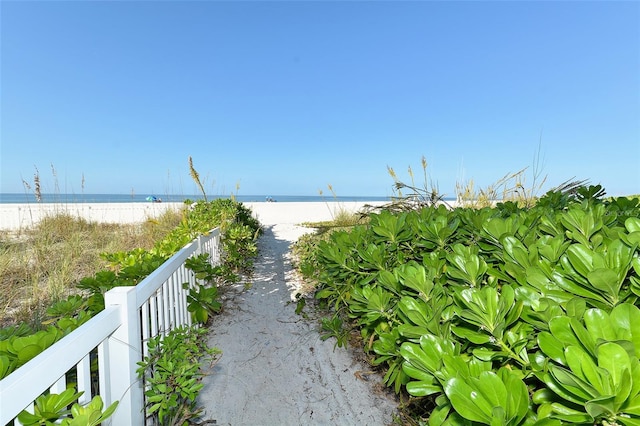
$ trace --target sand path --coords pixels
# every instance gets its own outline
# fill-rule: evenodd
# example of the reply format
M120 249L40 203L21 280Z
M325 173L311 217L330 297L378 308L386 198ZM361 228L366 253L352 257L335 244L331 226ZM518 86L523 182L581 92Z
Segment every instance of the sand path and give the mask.
M256 261L250 289L240 284L227 291L224 312L212 321L209 344L223 350L223 355L206 378L198 402L205 410L205 418L214 419L217 425L278 425L383 425L390 424L397 405L393 397L382 389L380 376L368 374L368 367L357 362L350 351L340 348L334 349L334 340L321 341L319 331L318 313L308 306L304 310L309 319L295 313L296 304L291 302L291 290L296 284L296 277L288 256L291 243L308 230L293 224L275 224L265 226L265 231L259 242L260 253Z

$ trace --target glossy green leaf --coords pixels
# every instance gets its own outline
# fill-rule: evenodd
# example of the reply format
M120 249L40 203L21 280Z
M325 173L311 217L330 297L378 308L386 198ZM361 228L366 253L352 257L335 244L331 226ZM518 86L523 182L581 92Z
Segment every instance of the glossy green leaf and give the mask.
M36 344L22 346L19 350L17 354L17 360L21 365L26 363L42 352L44 348Z
M452 326L451 331L457 336L478 345L486 344L492 341L492 336L485 332L481 332L471 329L467 327L459 326Z
M562 422L558 419L546 418L544 418L537 421L532 425L535 426L562 426Z
M410 264L408 265L404 265L398 269L400 279L403 285L417 292L418 296L424 300L428 300L431 296L431 293L434 287L433 277L428 274L426 269L424 266L416 264Z
M566 346L573 345L582 346L582 344L573 331L571 325L572 322L570 317L565 316L561 316L552 318L549 322L549 328L551 333Z
M493 406L475 389L471 387L464 381L458 378L452 378L445 383L444 390L452 405L456 412L466 419L487 424L491 421L493 410Z
M588 247L582 244L574 244L569 246L566 252L567 257L572 266L578 273L584 277L587 277L588 273L593 270L593 264L594 252Z
M574 276L569 277L558 272L553 272L553 282L559 286L563 290L577 296L589 299L606 306L610 305L609 301L597 292L583 286L573 280L577 278Z
M1 380L12 372L14 367L8 356L0 355L0 380Z
M617 418L618 423L619 421L622 425L627 426L640 426L640 419L636 418L630 418L621 417Z
M564 306L567 316L575 318L579 320L582 319L586 310L586 303L584 299L575 297L567 301Z
M607 395L599 398L595 398L585 403L585 408L587 412L592 418L596 419L602 416L609 417L616 413L616 406L613 395Z
M549 371L558 384L558 388L554 389L553 390L564 398L570 401L580 403L591 399L599 395L595 388L584 380L565 368L555 366L551 366Z
M507 391L507 395L506 399L507 403L506 409L508 425L518 425L527 414L529 409L529 396L527 387L524 382L508 369L502 368L498 372L501 379L504 383Z
M488 426L506 426L507 424L505 411L503 407L499 406L493 408L492 413L491 421Z
M630 390L631 362L628 353L619 345L614 343L606 342L598 347L598 365L609 372L609 376L612 382L614 392L617 397L619 404L628 397Z
M593 235L600 230L603 224L601 219L594 213L595 208L588 210L584 210L576 205L562 214L560 218L562 223L569 232L572 238L584 244L588 244Z
M611 312L610 317L610 321L615 331L615 334L618 339L623 339L628 340L633 343L635 350L635 355L640 357L640 310L638 307L628 303L624 303L615 307Z
M530 265L528 251L521 241L516 238L512 236L507 236L502 239L502 243L504 248L505 253L507 253L511 261L512 261L524 268Z
M400 353L404 359L415 367L423 370L432 373L440 369L442 365L441 359L444 353L454 353L453 344L438 338L432 335L423 335L420 340L420 345L407 342L403 343L400 348Z
M397 328L400 335L408 339L419 340L421 336L425 335L430 333L430 330L424 327L418 326L414 326L406 323L404 324L400 324Z
M597 289L609 295L618 300L620 288L620 284L617 273L611 269L603 268L598 268L591 271L587 274L587 278L590 284Z
M515 295L517 300L523 303L526 307L531 307L537 311L540 307L541 300L544 296L538 291L528 287L517 287L515 290Z
M548 332L540 332L537 337L538 344L540 348L544 354L553 360L561 364L566 365L567 363L565 358L564 349L565 346L562 341L561 341L552 334Z
M600 395L610 395L612 392L611 386L608 379L608 375L606 371L598 367L591 356L581 348L576 346L568 346L565 351L565 356L568 366L574 374L583 379L597 390Z
M406 375L411 378L429 385L435 385L437 382L433 373L421 367L417 367L409 362L405 362L402 364L402 368Z
M634 217L630 217L625 220L625 228L626 228L628 232L640 232L640 218Z
M546 294L557 287L551 280L543 271L536 267L528 267L525 272L525 277L526 283L530 286L534 288L542 294Z
M504 384L498 375L493 372L482 372L477 379L472 379L471 383L473 383L474 387L480 392L484 399L489 403L491 407L498 407L505 403L507 399L507 390Z
M551 403L551 408L555 414L554 413L554 417L559 419L563 421L563 424L580 424L589 425L593 424L593 419L588 413L570 408L560 403Z
M582 323L575 318L571 317L569 322L571 327L571 330L576 337L582 348L583 348L593 356L595 355L595 342L594 338L590 332L582 325Z
M409 394L418 397L423 397L431 395L442 392L442 388L439 383L435 384L430 384L427 382L420 380L415 381L409 381L406 385L406 389Z
M417 299L403 295L398 304L398 309L414 324L426 328L428 328L432 319L429 305L421 299Z
M552 237L550 236L541 236L536 245L538 249L539 254L551 262L556 263L565 251L570 244L571 243L567 241L561 236Z
M544 387L536 390L532 395L532 402L537 405L541 405L547 403L553 402L557 397L550 389Z
M617 277L615 281L623 281L628 272L631 267L631 263L634 257L636 247L631 247L619 239L614 239L606 245L606 251L604 259L605 263L604 266L614 271Z
M633 398L630 398L622 408L624 412L637 417L640 417L640 395L636 394Z
M616 339L617 337L608 313L606 311L599 309L590 309L585 312L584 319L585 324L589 332L594 339L600 339L612 341Z
M428 426L442 426L449 415L452 407L448 401L446 403L441 405L437 405L430 414L429 419Z
M446 270L446 274L453 279L459 280L470 286L475 287L481 283L483 277L487 270L487 264L477 253L472 247L466 247L461 244L455 244L453 247L453 252L446 255L449 265Z
M482 361L488 362L492 362L493 360L500 359L504 358L505 354L503 351L497 350L492 350L485 347L481 347L473 349L472 353L474 357Z

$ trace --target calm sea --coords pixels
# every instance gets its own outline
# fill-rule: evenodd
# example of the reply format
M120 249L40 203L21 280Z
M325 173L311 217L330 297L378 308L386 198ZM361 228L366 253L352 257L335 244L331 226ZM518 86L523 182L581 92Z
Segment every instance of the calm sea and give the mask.
M190 195L124 194L42 194L41 203L145 203L152 201L152 196L165 202L182 202L186 199L195 200L203 199L201 195ZM265 201L268 199L281 202L304 202L345 201L388 201L389 197L373 196L338 196L338 197L275 195L237 195L236 199L241 202L254 202ZM0 193L0 203L38 203L34 194L18 193ZM208 199L221 198L228 198L230 197L212 196L208 196Z

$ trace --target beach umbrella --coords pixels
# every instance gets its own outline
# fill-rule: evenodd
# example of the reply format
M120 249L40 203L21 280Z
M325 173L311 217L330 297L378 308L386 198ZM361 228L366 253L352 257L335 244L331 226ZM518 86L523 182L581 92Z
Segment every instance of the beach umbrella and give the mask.
M157 201L157 198L154 196L149 196L145 198L147 199L145 200L150 201Z

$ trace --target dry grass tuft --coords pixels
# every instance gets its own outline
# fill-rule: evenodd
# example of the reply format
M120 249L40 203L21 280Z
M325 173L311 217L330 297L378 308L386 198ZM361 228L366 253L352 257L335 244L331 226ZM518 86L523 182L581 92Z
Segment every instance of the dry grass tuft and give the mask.
M92 222L64 213L59 213L45 218L33 228L17 232L0 232L0 327L21 322L38 325L47 307L52 303L76 292L75 285L82 278L93 275L98 271L107 267L107 263L101 258L100 254L131 250L135 248L149 249L169 232L176 227L182 217L181 212L169 211L161 216L141 224L103 224Z

